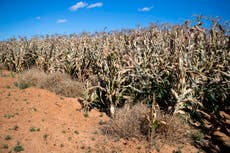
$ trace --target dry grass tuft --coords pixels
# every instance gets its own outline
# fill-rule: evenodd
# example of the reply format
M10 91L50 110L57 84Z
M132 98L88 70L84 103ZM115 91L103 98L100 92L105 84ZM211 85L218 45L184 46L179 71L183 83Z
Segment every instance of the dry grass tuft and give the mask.
M159 116L158 121L158 127L156 128L156 132L154 138L154 140L159 141L163 143L169 144L182 144L186 143L190 141L190 128L188 124L184 123L183 123L182 119L176 116L168 115L170 114L165 114L161 113Z
M142 129L145 121L145 116L148 111L148 109L146 105L139 103L130 108L124 107L116 111L115 116L108 124L105 131L109 134L115 135L124 138L128 138L126 139L133 137L138 138L138 139L146 137Z
M115 116L110 122L109 121L107 126L103 129L106 134L110 134L114 136L127 139L132 138L136 138L140 140L143 139L147 140L149 137L149 129L150 127L146 117L147 117L149 112L149 108L146 105L139 103L130 108L129 110L127 107L122 108L117 111L116 112ZM156 142L170 144L168 145L175 144L182 144L190 141L189 125L186 125L188 124L182 122L182 121L179 117L170 115L168 114L163 114L162 112L158 112L157 119L157 126L153 135L153 140L150 140Z
M41 87L45 89L49 90L56 93L56 94L68 97L82 97L83 95L84 87L83 83L82 83L72 80L70 76L69 75L58 72L48 75L46 79L42 82Z
M46 89L50 91L54 92L59 95L69 97L79 97L83 96L84 88L84 84L77 81L72 80L70 76L69 75L58 72L56 72L52 74L47 74L39 70L35 69L31 69L31 70L26 71L21 74L19 80L19 84L27 84L31 86L37 86L35 87Z
M40 86L45 79L47 78L47 74L44 72L37 69L32 69L25 71L21 74L20 73L19 80L19 84L26 84L24 83L31 85L29 86L33 86L40 87Z

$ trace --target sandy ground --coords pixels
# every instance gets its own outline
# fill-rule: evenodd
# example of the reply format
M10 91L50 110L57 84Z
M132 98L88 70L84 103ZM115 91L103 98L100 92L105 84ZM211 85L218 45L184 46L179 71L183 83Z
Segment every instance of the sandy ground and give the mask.
M17 88L14 84L17 80L17 76L13 78L8 71L2 71L0 79L0 153L16 152L23 148L23 153L68 153L105 152L142 153L149 152L156 153L154 152L170 153L175 152L182 148L181 151L186 153L195 152L199 150L189 144L173 146L164 145L160 146L152 146L151 149L146 141L141 142L135 139L127 140L116 138L103 134L101 129L104 123L110 119L103 113L93 110L87 116L82 109L76 98L68 98L59 96L51 92L41 89L31 87L23 90Z

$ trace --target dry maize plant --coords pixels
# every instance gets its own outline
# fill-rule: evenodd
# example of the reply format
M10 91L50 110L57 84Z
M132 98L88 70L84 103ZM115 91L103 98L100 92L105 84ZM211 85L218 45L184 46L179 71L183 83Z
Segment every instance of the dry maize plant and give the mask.
M168 24L160 25L156 25L152 24L148 27L128 30L94 33L95 34L84 33L77 35L62 36L58 35L39 37L35 37L29 40L25 38L13 39L0 42L0 62L10 70L15 71L21 71L32 67L36 67L48 73L52 73L56 71L64 72L69 74L75 79L86 82L87 89L85 92L85 105L92 107L96 107L113 115L117 107L121 107L125 104L132 105L139 102L146 103L151 107L154 99L161 110L167 110L172 107L171 113L177 114L186 112L195 113L197 109L206 109L210 112L218 113L218 111L224 109L229 111L230 93L230 68L229 64L230 58L230 46L229 25L220 24L217 19L198 17L196 26L191 26L189 21L182 25L172 25ZM212 22L212 27L206 29L202 27L202 20L207 20L204 22Z

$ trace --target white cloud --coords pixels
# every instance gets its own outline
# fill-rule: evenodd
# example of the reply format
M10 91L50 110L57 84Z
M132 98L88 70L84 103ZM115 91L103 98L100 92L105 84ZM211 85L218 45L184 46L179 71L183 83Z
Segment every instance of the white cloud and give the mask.
M71 12L72 11L75 11L81 8L83 8L89 5L85 2L81 1L79 2L78 2L74 5L69 8Z
M86 8L91 8L102 7L103 5L103 3L101 2L96 2L98 3L91 4Z
M55 22L58 23L64 23L69 21L66 19L59 19Z
M153 7L153 6L149 7L145 7L140 9L137 10L141 12L146 12L150 11Z
M41 18L42 17L38 16L34 19L40 20Z

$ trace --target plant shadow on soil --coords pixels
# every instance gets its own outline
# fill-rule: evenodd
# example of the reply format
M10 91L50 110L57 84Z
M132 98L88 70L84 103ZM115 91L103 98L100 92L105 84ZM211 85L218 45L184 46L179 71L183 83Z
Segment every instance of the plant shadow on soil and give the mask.
M201 139L195 140L194 138L194 143L193 141L194 146L201 149L206 152L210 152L217 153L221 152L222 153L228 153L230 149L230 115L224 111L221 111L220 110L218 118L217 116L211 113L207 113L203 111L200 111L200 115L202 115L201 120L199 120L199 122L197 126L194 126L194 128L196 128L200 130L202 135L203 135ZM196 136L199 137L199 135Z

